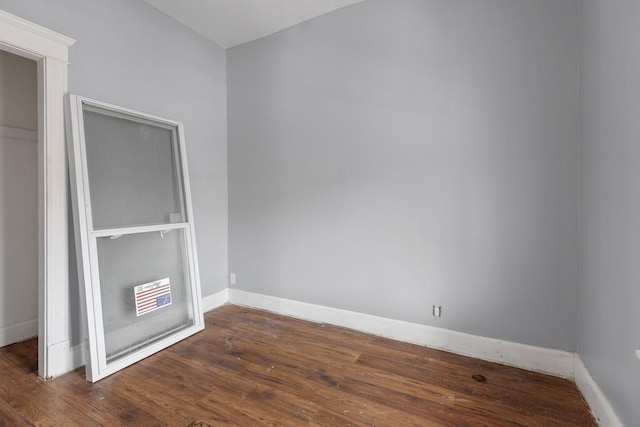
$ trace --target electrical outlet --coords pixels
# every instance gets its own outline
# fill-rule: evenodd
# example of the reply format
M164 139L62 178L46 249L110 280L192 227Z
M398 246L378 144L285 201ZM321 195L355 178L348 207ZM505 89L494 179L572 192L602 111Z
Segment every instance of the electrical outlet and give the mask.
M231 285L235 285L236 283L236 274L234 273L230 273L230 283Z
M640 349L636 350L635 351L636 356L639 360L640 358Z
M440 306L433 305L432 313L434 317L441 317L442 313L442 307Z

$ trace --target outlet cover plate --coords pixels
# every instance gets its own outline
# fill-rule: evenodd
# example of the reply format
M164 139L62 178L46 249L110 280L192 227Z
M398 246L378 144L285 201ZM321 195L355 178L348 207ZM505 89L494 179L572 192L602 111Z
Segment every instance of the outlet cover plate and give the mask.
M442 314L442 308L441 306L433 305L433 307L432 312L433 316L440 318Z

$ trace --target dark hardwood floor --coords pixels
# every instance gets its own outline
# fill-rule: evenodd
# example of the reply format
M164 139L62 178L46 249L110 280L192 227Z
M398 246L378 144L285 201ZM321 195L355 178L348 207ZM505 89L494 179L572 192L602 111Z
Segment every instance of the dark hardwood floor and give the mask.
M206 314L206 330L125 370L94 384L85 381L83 368L48 382L37 378L37 341L33 340L0 349L0 425L76 426L257 426L261 425L314 426L596 426L595 422L575 385L570 381L326 325L321 325L236 306L226 306ZM471 377L478 373L487 380L481 383Z

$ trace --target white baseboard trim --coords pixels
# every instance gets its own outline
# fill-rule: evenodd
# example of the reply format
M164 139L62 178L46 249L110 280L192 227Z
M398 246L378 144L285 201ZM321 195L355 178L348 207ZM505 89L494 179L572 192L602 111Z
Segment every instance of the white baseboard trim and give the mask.
M229 299L229 292L228 288L218 292L214 294L202 298L202 304L203 312L208 312L213 310L228 303Z
M435 327L391 319L323 306L269 296L229 288L229 303L261 309L306 320L340 326L393 339L444 350L459 354L566 378L573 378L574 353L565 351L538 347L490 338L482 337Z
M73 346L70 345L70 341L67 340L50 346L48 350L50 354L49 358L52 363L49 369L49 371L51 378L59 376L85 365L85 355L83 343Z
M26 129L8 126L0 125L0 139L4 139L14 141L22 141L33 142L37 143L38 139L38 134L37 130Z
M24 341L28 339L36 337L38 334L38 319L34 319L29 321L23 322L17 324L0 327L0 347L15 343Z
M574 360L574 377L576 384L583 395L598 423L602 427L623 427L623 424L617 416L612 406L600 388L591 376L581 359L576 353Z
M591 376L578 355L567 351L544 348L479 336L423 325L307 303L233 289L226 289L203 298L202 303L203 311L207 312L229 303L269 311L288 316L316 322L340 326L376 335L490 361L567 378L574 379L601 427L624 427L608 400ZM53 375L59 375L85 365L85 352L82 344L71 347L67 341L49 350L59 352L61 364L56 369ZM35 321L35 332L37 336L37 321ZM4 331L0 329L0 339Z

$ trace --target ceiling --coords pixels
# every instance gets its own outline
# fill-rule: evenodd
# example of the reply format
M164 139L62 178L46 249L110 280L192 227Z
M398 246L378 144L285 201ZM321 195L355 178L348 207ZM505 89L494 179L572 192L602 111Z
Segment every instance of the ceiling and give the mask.
M144 0L149 4L225 48L228 48L257 39L337 9L359 2L364 0L188 0Z

